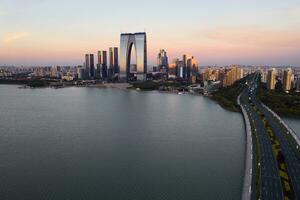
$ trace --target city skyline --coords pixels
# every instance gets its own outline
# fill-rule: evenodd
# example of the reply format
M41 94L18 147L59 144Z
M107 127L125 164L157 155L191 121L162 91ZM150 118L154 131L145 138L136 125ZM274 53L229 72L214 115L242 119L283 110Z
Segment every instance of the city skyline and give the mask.
M200 1L196 2L192 1L172 1L172 5L165 1L132 1L128 3L113 1L109 2L103 1L88 1L84 3L77 1L66 1L62 2L45 0L43 1L31 0L24 2L3 0L0 4L0 24L3 30L0 34L0 65L75 65L82 64L82 55L89 53L95 54L99 50L104 49L108 51L109 47L119 47L119 34L126 32L137 32L146 30L148 43L148 62L150 66L156 64L157 52L161 49L165 49L168 53L170 60L179 57L186 53L194 55L201 65L226 65L233 64L258 65L283 65L300 66L300 60L297 54L300 50L299 26L300 22L300 2L293 0L283 1L266 1L262 2L252 1L212 1L208 2Z
M114 0L0 0L0 147L1 157L0 174L1 184L0 199L45 199L58 200L65 199L80 200L153 199L176 200L222 199L263 200L300 199L300 0L154 0L150 1L142 0L119 1Z

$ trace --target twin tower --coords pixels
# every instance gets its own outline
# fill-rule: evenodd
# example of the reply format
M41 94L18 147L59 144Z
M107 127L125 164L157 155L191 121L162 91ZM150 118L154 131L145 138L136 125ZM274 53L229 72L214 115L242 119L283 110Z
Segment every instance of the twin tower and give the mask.
M132 80L142 81L146 80L147 68L147 44L146 35L145 31L140 33L127 33L121 34L120 47L120 70L119 75L121 80L131 81ZM131 55L133 47L135 48L136 56L136 66L132 66L131 63Z

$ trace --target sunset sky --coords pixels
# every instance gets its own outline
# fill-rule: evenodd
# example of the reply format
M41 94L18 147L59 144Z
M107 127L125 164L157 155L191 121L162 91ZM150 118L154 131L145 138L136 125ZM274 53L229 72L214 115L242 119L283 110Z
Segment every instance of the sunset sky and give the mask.
M115 0L0 0L0 65L77 65L83 63L85 53L94 53L98 50L107 49L111 46L119 46L120 32L138 32L146 30L148 38L148 49L149 65L155 64L158 51L162 48L167 50L170 60L185 53L193 54L202 65L250 64L255 65L287 65L300 66L300 0L294 0L183 0L131 0L125 1Z

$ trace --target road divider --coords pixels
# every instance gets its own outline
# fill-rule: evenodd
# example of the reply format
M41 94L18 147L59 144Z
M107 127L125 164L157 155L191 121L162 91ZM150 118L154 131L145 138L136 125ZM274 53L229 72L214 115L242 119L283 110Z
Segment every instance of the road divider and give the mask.
M251 195L252 175L253 169L252 171L253 165L252 159L253 159L252 139L252 134L250 121L247 113L244 107L240 102L240 99L241 95L240 93L237 100L238 104L241 108L244 119L246 130L246 151L245 168L245 172L243 186L242 196L242 200L249 200L251 199Z
M299 147L300 149L300 140L299 138L293 130L282 120L280 116L279 116L272 110L267 106L266 105L262 103L262 106L268 110L268 111L272 113L274 117L278 119L283 126L287 129L295 140Z

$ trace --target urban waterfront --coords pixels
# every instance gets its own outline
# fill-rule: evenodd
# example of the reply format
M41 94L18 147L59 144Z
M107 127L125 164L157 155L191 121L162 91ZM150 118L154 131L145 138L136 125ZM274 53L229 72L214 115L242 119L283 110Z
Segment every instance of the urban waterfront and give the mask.
M0 85L0 144L0 152L1 156L0 175L1 182L0 199L152 199L241 199L244 170L245 136L243 119L241 114L227 111L211 100L202 96L182 95L154 92L142 92L113 89L79 88L73 87L61 89L20 89L14 85Z

